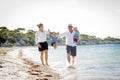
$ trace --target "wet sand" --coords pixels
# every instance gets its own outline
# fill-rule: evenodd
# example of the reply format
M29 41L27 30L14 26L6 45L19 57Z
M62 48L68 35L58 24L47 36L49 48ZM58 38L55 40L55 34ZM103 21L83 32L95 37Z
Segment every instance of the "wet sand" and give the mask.
M20 48L0 48L0 80L60 80L60 77L58 73L54 72L51 68L47 66L43 66L37 63L31 61L25 58L22 58L22 52L21 48L18 53L18 56L15 57L8 55L8 52L16 49L18 49Z

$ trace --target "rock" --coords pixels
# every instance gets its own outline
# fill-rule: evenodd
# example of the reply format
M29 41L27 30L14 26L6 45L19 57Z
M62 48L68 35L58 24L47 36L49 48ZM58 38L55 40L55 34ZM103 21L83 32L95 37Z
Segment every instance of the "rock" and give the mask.
M34 63L29 61L27 63L32 66L33 64L34 66Z
M18 42L14 43L15 46L20 46L22 45Z
M37 72L30 72L31 75L39 75L39 73Z
M43 80L49 80L47 78L43 78Z
M2 68L4 67L0 65L0 68Z
M26 46L26 42L22 39L20 39L19 43L24 46L25 44Z
M2 45L5 46L9 45L9 41L8 40Z
M36 68L41 67L38 65L34 65L31 67Z
M44 79L35 79L38 80L49 80L46 78L42 78Z
M52 75L45 75L45 77L52 77Z
M3 62L0 62L0 64L3 64Z
M32 71L39 72L43 72L40 70L34 70Z

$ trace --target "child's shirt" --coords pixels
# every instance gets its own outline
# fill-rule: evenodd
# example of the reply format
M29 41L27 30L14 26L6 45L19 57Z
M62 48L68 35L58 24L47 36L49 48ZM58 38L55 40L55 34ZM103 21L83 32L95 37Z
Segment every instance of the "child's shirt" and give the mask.
M56 42L58 37L55 37L51 36L51 32L50 34L50 37L51 43Z
M74 36L80 37L80 33L79 30L76 30Z

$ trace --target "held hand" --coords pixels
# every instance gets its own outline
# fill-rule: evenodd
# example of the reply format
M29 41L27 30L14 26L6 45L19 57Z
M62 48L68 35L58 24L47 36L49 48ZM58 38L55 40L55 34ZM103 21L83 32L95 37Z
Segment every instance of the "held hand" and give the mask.
M59 35L59 32L57 32L57 35Z
M75 37L73 38L79 40L79 38L77 37Z
M51 32L49 28L48 31L49 32Z
M38 42L38 47L41 48L41 46Z

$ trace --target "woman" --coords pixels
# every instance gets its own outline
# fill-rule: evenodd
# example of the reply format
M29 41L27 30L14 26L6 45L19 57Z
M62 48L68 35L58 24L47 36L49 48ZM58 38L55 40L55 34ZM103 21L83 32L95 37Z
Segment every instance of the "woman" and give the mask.
M44 60L45 60L46 65L49 66L48 63L48 46L46 34L48 33L44 30L44 27L42 23L38 24L40 25L37 25L39 29L40 30L36 32L35 37L35 41L38 47L38 51L39 50L41 55L40 58L42 65L44 65L45 67ZM45 58L44 56L45 54Z

